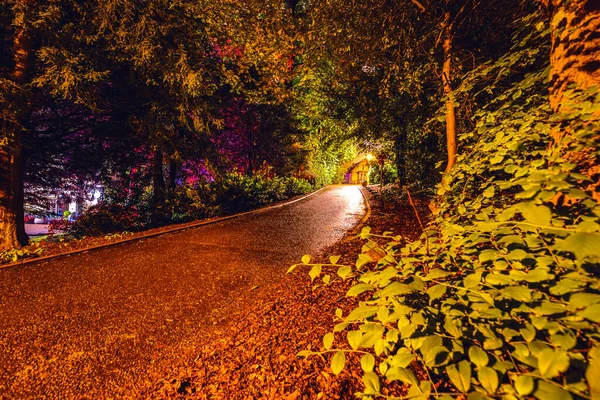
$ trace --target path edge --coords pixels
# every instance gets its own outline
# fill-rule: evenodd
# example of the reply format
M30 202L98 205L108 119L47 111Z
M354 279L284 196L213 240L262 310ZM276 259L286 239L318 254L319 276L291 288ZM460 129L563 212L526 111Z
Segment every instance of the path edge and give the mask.
M0 265L0 269L10 268L49 260L60 257L64 257L85 252L117 245L129 242L145 239L162 235L194 228L201 226L213 224L224 221L237 218L248 215L261 213L269 210L286 206L306 199L320 192L331 185L328 185L321 188L301 197L281 203L264 207L258 209L232 215L221 217L209 220L201 220L194 223L157 232L150 233L132 238L121 239L116 241L79 249L51 255L33 258L26 258L20 261ZM361 187L361 191L367 205L367 213L370 214L370 208ZM364 216L359 225L364 224Z
M343 241L351 240L353 236L357 235L367 222L371 215L371 207L367 193L367 189L361 185L359 188L363 198L366 210L365 214L360 221L349 233L350 236Z

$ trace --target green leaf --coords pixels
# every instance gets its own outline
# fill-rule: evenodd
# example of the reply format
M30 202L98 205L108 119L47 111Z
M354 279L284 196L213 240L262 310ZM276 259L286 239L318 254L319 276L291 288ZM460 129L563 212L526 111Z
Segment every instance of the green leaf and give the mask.
M523 90L519 89L515 91L512 95L513 100L515 100L522 96L522 91Z
M361 321L373 316L379 311L379 307L375 306L367 306L363 305L353 309L350 313L346 318L347 321Z
M360 234L361 238L366 239L370 235L371 229L371 228L367 226L368 227L363 227Z
M336 332L340 332L344 330L349 326L349 322L342 322L335 325L333 331Z
M587 369L585 374L591 396L591 398L600 398L600 347L596 346L589 351L588 356L589 360Z
M524 302L528 302L532 300L531 290L523 286L510 286L502 289L502 296L513 299L519 301Z
M469 393L466 399L469 400L490 400L490 397L487 396L482 393L474 391L474 392ZM512 399L508 398L504 397L503 400L510 400Z
M373 259L368 255L364 253L361 253L358 257L356 262L355 265L357 269L359 269L369 262L373 261Z
M423 280L426 281L443 278L452 274L440 268L436 268L429 271L429 272Z
M577 309L582 308L595 304L600 303L600 295L591 293L575 293L570 296L569 301L569 305L573 308Z
M416 357L416 355L412 353L408 352L409 353L402 353L398 352L398 353L390 357L389 360L390 364L394 367L399 367L404 368L410 365L412 362Z
M446 372L451 381L458 390L463 393L467 393L469 390L471 385L470 381L471 379L471 368L469 362L465 360L458 362L458 369L456 364L450 365L446 367Z
M402 381L404 383L412 385L419 385L419 381L416 377L414 373L411 369L396 367L394 367L389 369L386 373L386 378L391 381L398 380Z
M600 322L600 304L596 304L588 307L578 313L578 315L584 318L592 321L598 323Z
M424 354L428 352L432 349L443 345L443 340L440 336L436 335L430 335L430 336L419 338L422 339L420 343L416 346L414 347L420 349L421 353Z
M483 345L484 349L489 350L493 350L501 348L504 344L504 342L499 338L494 336L488 338L484 340Z
M345 280L347 276L351 273L352 273L352 268L349 266L342 266L344 267L340 267L337 272L338 276L343 279Z
M506 256L506 258L512 261L520 261L526 258L530 258L531 255L529 253L522 249L517 249L510 251Z
M424 361L427 366L431 367L440 365L444 364L447 360L449 355L449 351L446 347L442 346L436 346L424 354Z
M510 328L505 328L503 329L502 330L502 336L504 336L506 342L510 342L515 336L519 336L519 332L516 331Z
M402 339L406 339L409 338L414 334L418 327L419 326L413 323L409 323L408 325L405 325L400 328L400 332L401 336Z
M370 284L361 283L356 285L355 285L349 289L346 295L347 297L351 297L356 296L362 293L375 288L375 286Z
M537 380L537 389L534 393L534 395L537 399L544 400L572 400L572 397L569 392L552 383L540 380Z
M497 372L493 369L489 367L481 367L478 372L478 379L481 384L487 393L491 394L495 393L498 387L499 383Z
M574 292L580 290L581 286L585 286L585 282L577 281L570 279L561 279L558 283L550 288L550 293L557 296L561 296L565 294Z
M395 296L402 295L416 291L408 285L398 282L393 282L387 286L378 293L378 297L381 298Z
M444 328L449 334L455 338L459 338L461 337L463 332L462 331L460 324L460 320L455 320L451 318L445 318Z
M579 232L569 236L565 239L557 242L553 247L553 250L569 252L573 253L578 260L582 260L588 257L596 259L600 257L600 233L594 232Z
M554 278L554 275L549 273L549 269L545 267L538 267L528 272L522 279L528 282L533 283L541 282L549 280ZM521 271L516 271L519 272Z
M464 277L463 283L466 288L472 288L478 285L481 281L482 274L481 272L477 272L469 275L465 278Z
M533 391L534 387L534 381L531 376L523 375L519 375L514 381L514 386L517 392L521 396L527 396Z
M430 299L430 303L434 300L435 300L442 297L446 292L447 288L443 285L435 285L427 289L426 293L429 295Z
M494 197L495 193L495 187L493 186L487 186L489 187L485 189L483 193L483 196L487 198L491 198Z
M570 360L566 352L560 351L556 351L552 349L545 349L540 352L537 357L538 361L538 365L541 375L547 378L553 378L564 372L568 369L570 364Z
M469 359L478 367L483 367L488 365L489 359L487 353L478 346L471 346L468 351Z
M549 226L552 217L551 210L546 206L541 205L537 205L532 202L522 202L517 205L517 207L523 217L526 221L535 225L544 226Z
M360 344L362 340L363 332L361 331L351 331L347 332L347 339L352 349L357 350L360 346Z
M526 327L520 329L519 331L526 342L531 342L535 339L536 335L536 330L534 326L530 324L526 324Z
M509 285L514 283L514 280L509 275L503 274L495 274L489 273L491 274L486 275L485 279L488 284L495 285Z
M335 256L331 256L330 259L330 263L333 264L337 264L341 256L337 255Z
M534 308L534 312L535 312L540 315L550 315L562 313L566 311L566 308L560 304L554 303L548 301L544 301L539 307Z
M375 363L375 359L373 355L369 354L364 354L361 358L361 366L364 372L370 372L373 370Z
M306 264L310 263L311 259L311 256L307 254L308 255L303 255L301 259L302 263Z
M477 292L477 296L478 294L484 301L493 306L495 305L493 298L490 294L483 292Z
M555 346L567 351L575 347L577 343L577 338L570 332L568 331L564 334L555 334L550 336L550 342Z
M315 278L320 275L322 267L321 265L314 265L309 272L309 275L311 279L311 281L314 281Z
M345 365L346 360L345 353L342 351L337 351L332 358L331 362L331 366L332 372L336 375L338 375L343 369Z
M369 394L374 395L379 393L380 391L380 386L379 377L373 372L368 372L363 375L362 379L363 383L365 386L365 394Z
M323 338L324 349L329 350L332 346L334 339L334 334L330 332L331 333L327 333Z

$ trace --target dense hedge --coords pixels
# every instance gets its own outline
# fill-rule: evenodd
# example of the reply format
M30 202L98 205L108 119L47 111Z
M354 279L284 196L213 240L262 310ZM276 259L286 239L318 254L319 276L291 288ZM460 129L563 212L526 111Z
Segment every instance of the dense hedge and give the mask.
M314 188L307 180L290 177L283 178L279 177L268 178L263 176L251 177L236 173L229 173L211 182L197 187L180 187L166 202L166 208L169 215L168 221L173 223L190 221L209 217L225 215L250 210L292 197L310 192ZM107 233L126 231L136 231L144 229L150 226L152 207L148 204L142 204L136 207L117 204L103 203L92 207L76 220L74 224L69 228L68 233L76 237L95 236Z

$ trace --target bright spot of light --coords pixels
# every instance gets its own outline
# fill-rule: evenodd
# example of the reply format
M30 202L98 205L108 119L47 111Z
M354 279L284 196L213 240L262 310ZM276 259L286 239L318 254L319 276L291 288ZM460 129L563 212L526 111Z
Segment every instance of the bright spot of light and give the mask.
M364 204L364 199L362 194L358 186L353 185L351 186L342 186L342 194L347 200L346 215L359 214L363 214Z

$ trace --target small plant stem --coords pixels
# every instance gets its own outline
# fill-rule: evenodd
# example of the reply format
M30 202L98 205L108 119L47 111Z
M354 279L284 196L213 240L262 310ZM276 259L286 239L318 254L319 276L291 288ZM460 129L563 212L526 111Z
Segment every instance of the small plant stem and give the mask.
M420 227L423 232L425 229L418 212L414 203L410 192L406 186L403 186L404 191L407 193L407 196L410 204L415 214ZM426 254L429 255L429 237L427 233L425 236Z

